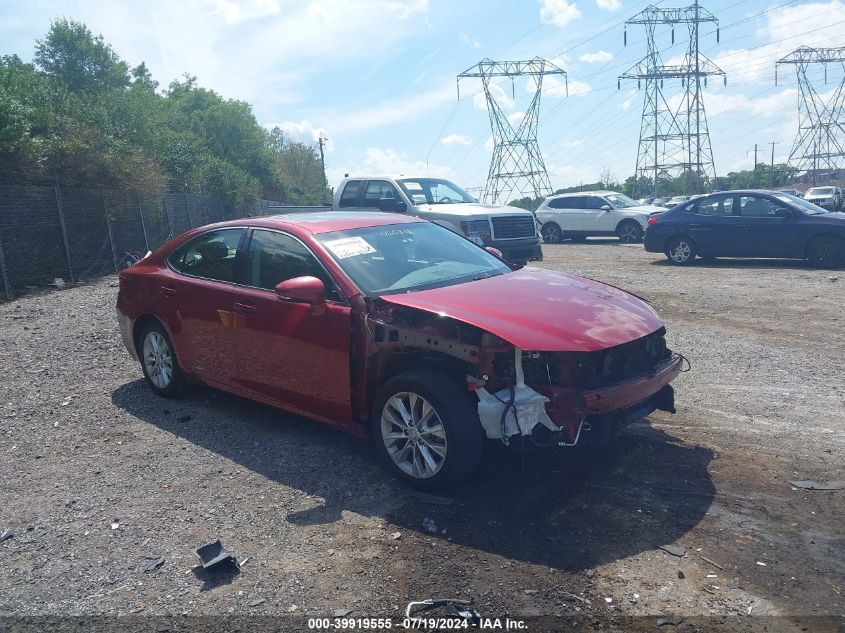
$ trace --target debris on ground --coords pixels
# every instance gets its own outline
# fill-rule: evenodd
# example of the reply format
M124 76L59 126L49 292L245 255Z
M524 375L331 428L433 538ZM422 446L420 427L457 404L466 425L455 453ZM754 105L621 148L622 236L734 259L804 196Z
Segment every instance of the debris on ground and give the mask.
M683 557L686 552L686 548L669 544L667 545L658 545L657 547L662 550L674 556L679 557Z
M164 564L166 560L164 556L154 557L146 556L149 562L143 567L143 571L148 573L154 571L160 567Z
M756 565L765 567L766 565L766 563L764 562L758 561L757 560Z
M8 529L5 529L0 536L0 542L3 542L10 539L14 537L14 532Z
M260 598L255 600L254 600L248 605L251 607L256 607L266 602L266 598Z
M841 490L845 489L845 480L837 480L822 482L808 480L806 481L790 481L789 483L797 488L807 490Z
M203 569L208 569L228 561L233 562L237 567L237 561L234 555L224 549L219 539L211 543L201 547L195 551L201 560Z
M399 532L394 532L391 534L391 538L394 540L399 540L401 537L401 533Z
M117 530L120 526L119 522L117 521L113 521L110 526L112 530Z
M683 571L679 570L677 573L678 580L679 579L685 579L685 575Z
M338 618L342 618L350 614L354 610L350 609L335 609L333 612L333 617Z
M700 556L701 559L715 567L720 570L724 570L723 566L704 556Z
M672 615L658 619L657 624L658 627L668 625L677 626L681 624L684 620L683 616L677 615Z

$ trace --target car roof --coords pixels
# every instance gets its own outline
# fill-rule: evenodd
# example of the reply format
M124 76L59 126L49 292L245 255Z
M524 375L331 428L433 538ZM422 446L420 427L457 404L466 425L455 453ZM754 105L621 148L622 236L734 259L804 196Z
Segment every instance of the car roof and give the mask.
M618 192L609 190L593 190L589 191L577 192L571 192L551 195L546 198L551 199L588 195L601 195L618 194Z
M392 213L355 211L351 212L337 211L326 211L283 214L235 220L212 225L216 227L227 226L250 226L255 227L289 229L294 227L305 233L316 234L386 225L417 223L426 221L416 217Z

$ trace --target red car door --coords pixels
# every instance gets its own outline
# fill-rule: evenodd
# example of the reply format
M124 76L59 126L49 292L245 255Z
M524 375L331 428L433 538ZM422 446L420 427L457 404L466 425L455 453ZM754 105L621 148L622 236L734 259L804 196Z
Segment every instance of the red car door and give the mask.
M239 247L246 230L241 227L208 231L196 237L172 253L168 261L173 270L168 270L156 281L158 294L156 312L165 322L170 330L181 365L205 382L230 387L234 385L236 366L234 348L233 315L232 310L234 281L236 273Z
M240 388L325 420L345 425L351 418L350 373L350 352L351 312L329 274L312 252L302 242L288 234L276 230L253 229L244 264L244 285L236 288L234 302L235 343L237 352L237 383ZM279 300L273 289L279 282L302 276L312 276L322 279L326 287L327 310L318 316L310 305Z

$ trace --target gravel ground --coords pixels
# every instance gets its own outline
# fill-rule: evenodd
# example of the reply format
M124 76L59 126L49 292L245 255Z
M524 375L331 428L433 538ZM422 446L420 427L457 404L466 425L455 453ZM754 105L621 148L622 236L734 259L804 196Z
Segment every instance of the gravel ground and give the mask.
M678 414L658 413L626 430L614 451L584 455L571 450L522 456L493 445L478 477L439 504L420 497L391 478L377 463L366 443L300 418L205 387L179 401L155 398L122 347L114 316L115 278L0 305L0 445L4 468L0 499L0 528L14 533L0 544L0 615L284 615L288 621L350 610L349 617L400 616L407 601L446 596L473 600L480 613L493 617L587 616L585 622L639 622L653 630L658 617L676 613L704 628L755 622L746 616L845 616L845 491L803 491L789 480L845 480L845 335L845 276L796 263L723 260L677 269L639 246L592 239L584 244L545 245L543 267L575 272L626 288L651 301L666 321L670 346L689 358L693 369L676 380ZM194 549L217 538L244 563L239 574L202 574ZM680 559L656 548L667 543L686 549Z

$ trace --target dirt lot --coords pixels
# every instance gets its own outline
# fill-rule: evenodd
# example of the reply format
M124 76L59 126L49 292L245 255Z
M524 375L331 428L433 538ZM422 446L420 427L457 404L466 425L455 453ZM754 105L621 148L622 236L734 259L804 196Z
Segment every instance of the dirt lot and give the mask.
M306 627L304 618L352 609L349 616L400 616L408 601L442 596L471 599L484 616L585 618L585 624L655 627L658 617L676 613L687 619L676 630L752 626L797 627L791 620L747 616L845 616L845 491L796 490L789 480L845 480L845 275L788 262L719 261L679 270L638 246L592 241L544 247L544 267L576 272L626 288L650 300L666 321L670 346L690 358L693 369L676 380L678 414L659 413L625 431L615 451L584 456L565 451L522 456L493 446L480 475L441 506L419 498L382 471L365 443L295 416L201 387L179 402L158 399L143 385L140 370L121 346L114 316L115 278L0 305L0 445L3 458L0 527L15 534L0 544L0 615L181 614L275 614ZM218 537L245 563L238 575L205 575L196 570L195 548ZM684 547L681 559L656 548L666 543ZM561 621L534 620L534 629L561 628ZM159 556L165 563L147 572Z

